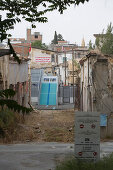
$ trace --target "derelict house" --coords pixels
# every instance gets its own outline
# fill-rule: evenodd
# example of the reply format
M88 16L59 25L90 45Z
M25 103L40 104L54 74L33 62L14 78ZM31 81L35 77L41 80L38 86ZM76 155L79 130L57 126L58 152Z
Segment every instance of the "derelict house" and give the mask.
M29 90L28 73L28 59L21 58L21 64L18 64L17 61L16 62L11 54L9 49L0 49L0 90L5 89L3 90L8 89L10 88L16 91L16 95L14 96L14 100L16 100L19 104L27 107L28 106L29 96Z

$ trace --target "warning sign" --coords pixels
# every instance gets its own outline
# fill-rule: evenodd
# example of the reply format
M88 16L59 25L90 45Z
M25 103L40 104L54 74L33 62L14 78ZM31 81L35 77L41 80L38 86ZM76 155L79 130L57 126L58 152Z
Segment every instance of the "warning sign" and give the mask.
M41 57L43 56L36 56L35 58L35 62L44 63L50 63L51 61L51 57L49 56Z
M81 123L80 128L84 128L84 125L82 124Z
M92 160L96 161L100 159L100 114L97 112L76 112L75 115L75 157L81 159L85 159Z

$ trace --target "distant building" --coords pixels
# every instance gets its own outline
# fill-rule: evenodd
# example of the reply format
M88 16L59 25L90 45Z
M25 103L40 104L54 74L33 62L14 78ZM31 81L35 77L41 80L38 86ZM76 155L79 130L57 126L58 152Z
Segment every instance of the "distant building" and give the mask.
M43 49L32 47L31 49L30 56L30 60L31 58L30 63L30 68L33 69L33 68L35 69L39 69L43 68L45 73L48 75L52 75L55 74L55 67L57 64L56 65L57 61L57 56L55 52L55 51L44 49Z
M11 43L15 51L20 57L21 58L28 58L29 54L29 50L31 46L31 43L37 40L42 42L42 35L38 32L33 33L35 34L31 34L31 29L27 29L26 32L26 39L24 38L10 38Z
M36 32L33 34L31 34L31 29L27 29L27 34L26 41L29 43L31 43L37 40L42 42L42 34L41 36L40 32Z
M65 45L69 43L66 41L58 41L58 45Z
M72 77L73 72L72 74L72 69L68 68L68 66L72 65L68 63L72 63L72 59L77 60L75 61L79 62L79 60L85 56L89 51L87 47L85 46L85 42L84 38L83 38L81 46L77 46L76 44L70 44L69 42L65 41L58 41L58 44L52 44L48 47L52 50L56 51L57 53L58 58L57 63L56 72L59 77L60 84L61 83L65 85L71 84L72 85L73 83L72 79L73 75ZM75 78L76 76L76 72L74 76ZM74 59L73 57L74 54ZM75 80L74 81L75 83Z
M81 51L80 54L82 51L82 53L86 51L87 50L88 52L88 48L89 47L85 46L85 41L83 37L82 41L81 46L79 46L76 44L71 44L67 41L58 41L58 44L51 44L49 47L50 49L58 52L63 52L72 51L72 49L75 51ZM79 53L77 54L79 55Z
M60 83L61 81L62 83L67 85L70 84L72 85L73 84L72 77L73 77L72 74L73 74L72 71L72 64L71 64L73 59L78 63L79 63L79 59L80 60L89 52L87 48L85 47L76 47L72 49L72 47L67 46L63 46L65 47L62 52L62 50L61 50L57 52L58 59L57 66L59 66L55 69L57 69L56 73L57 71L57 74L59 74ZM75 69L77 68L74 67L75 74L74 77L76 77L76 73ZM77 78L74 78L74 82L76 82L75 79ZM69 49L71 50L66 50ZM65 62L66 60L66 64ZM71 65L71 68L70 66Z
M73 63L73 61L71 60L68 61L68 76L67 75L68 85L73 85L73 82L75 84L77 83L77 79L79 75L79 72L80 72L80 68L78 67L80 65L76 62L76 65L75 62ZM74 82L73 81L74 81Z
M41 36L40 32L34 32L34 34L31 33L31 29L27 29L26 32L26 39L24 38L10 38L10 40L12 44L16 44L17 42L17 44L24 43L31 43L37 40L42 42L42 34Z
M25 38L10 38L11 44L21 43L25 43L26 42Z

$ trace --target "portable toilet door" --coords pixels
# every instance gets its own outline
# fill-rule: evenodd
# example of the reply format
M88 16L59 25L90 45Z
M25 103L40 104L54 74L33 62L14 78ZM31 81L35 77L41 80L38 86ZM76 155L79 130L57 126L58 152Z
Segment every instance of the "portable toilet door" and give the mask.
M46 76L42 77L41 85L40 98L40 105L57 105L58 103L58 96L57 98L58 94L57 96L58 92L58 77L56 76Z

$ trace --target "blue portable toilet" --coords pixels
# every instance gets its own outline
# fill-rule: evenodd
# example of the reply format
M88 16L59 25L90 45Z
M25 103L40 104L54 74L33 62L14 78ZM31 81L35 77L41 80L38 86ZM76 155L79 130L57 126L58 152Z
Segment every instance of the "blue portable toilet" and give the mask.
M58 77L56 76L43 76L41 82L40 98L40 105L57 105L58 103L58 94L57 96L58 92Z

